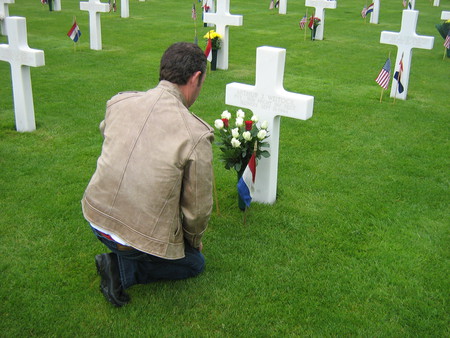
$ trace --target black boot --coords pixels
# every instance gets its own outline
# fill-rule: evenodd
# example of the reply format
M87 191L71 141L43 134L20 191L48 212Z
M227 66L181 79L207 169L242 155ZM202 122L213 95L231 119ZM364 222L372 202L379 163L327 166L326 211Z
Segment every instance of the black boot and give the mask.
M118 259L116 253L110 253L108 254L104 253L95 257L95 260L98 274L101 275L100 290L108 301L116 307L120 307L126 304L130 301L130 298L123 288L120 279L120 274L118 264Z

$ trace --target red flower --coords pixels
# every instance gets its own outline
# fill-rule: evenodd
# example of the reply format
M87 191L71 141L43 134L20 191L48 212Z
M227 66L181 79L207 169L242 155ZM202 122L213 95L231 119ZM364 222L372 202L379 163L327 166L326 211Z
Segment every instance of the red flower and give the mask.
M228 128L229 126L229 120L225 118L222 119L222 120L224 124L224 128Z
M252 123L254 122L250 121L245 121L245 127L246 131L251 131L252 127Z

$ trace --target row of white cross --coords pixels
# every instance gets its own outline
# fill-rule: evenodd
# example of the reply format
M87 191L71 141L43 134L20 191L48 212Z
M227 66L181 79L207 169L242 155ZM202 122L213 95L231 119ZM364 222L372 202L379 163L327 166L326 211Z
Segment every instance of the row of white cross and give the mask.
M288 92L283 87L283 81L286 49L265 46L257 48L256 71L255 86L237 83L227 84L225 103L231 105L249 109L261 119L267 121L271 136L268 140L270 147L271 156L260 160L258 164L258 173L255 184L254 201L265 203L274 203L276 198L280 118L282 116L305 120L310 118L313 113L314 97L306 95ZM29 48L27 41L26 23L25 18L17 17L5 17L5 32L7 32L9 45L0 44L0 60L10 62L11 68L16 118L16 127L18 131L35 131L34 111L29 67L44 66L44 51ZM404 68L402 79L405 90L401 95L391 91L391 95L401 99L406 99L412 48L432 49L434 37L419 36L415 32L418 15L418 11L404 9L400 33L382 32L380 42L398 46L397 65L402 55ZM217 13L205 13L204 22L215 24L217 32L223 35L223 56L218 61L223 69L228 69L228 25L242 26L242 16L229 14L229 0L218 0ZM107 4L102 4L97 0L91 0L87 2L80 2L80 8L89 11L91 24L97 25L99 12L105 10ZM307 6L316 6L316 15L323 15L324 8L335 8L337 1L319 0L306 0ZM0 3L6 3L13 0L0 0Z

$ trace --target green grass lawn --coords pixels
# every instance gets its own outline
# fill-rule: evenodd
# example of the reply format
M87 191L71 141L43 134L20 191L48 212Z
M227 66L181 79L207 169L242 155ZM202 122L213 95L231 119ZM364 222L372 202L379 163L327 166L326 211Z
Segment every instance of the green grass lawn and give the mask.
M416 33L435 37L433 50L414 49L407 100L394 102L386 91L383 102L379 102L381 89L374 81L390 52L394 67L396 47L379 43L381 30L399 31L402 12L401 0L381 3L380 25L368 24L360 16L364 1L339 1L337 10L327 10L324 41L307 40L297 24L305 12L304 1L289 1L287 16L268 10L270 1L231 0L231 13L244 15L244 27L230 27L229 70L209 73L201 95L191 110L211 124L225 108L235 112L238 107L225 106L225 84L232 82L255 84L256 47L264 45L286 48L285 90L315 96L314 116L306 122L282 117L277 200L274 205L252 204L245 227L237 203L235 172L226 171L219 159L219 149L214 146L214 166L221 214L214 210L203 244L208 266L203 274L192 280L136 286L129 290L133 302L121 309L113 308L100 294L93 256L106 250L94 237L83 218L79 201L96 165L102 142L98 126L104 115L105 102L119 91L144 90L157 85L160 56L173 41L194 41L194 24L191 18L191 0L130 1L130 19L120 19L120 0L117 13L102 14L103 51L89 50L88 13L79 11L79 1L62 0L62 12L51 12L37 0L18 0L9 6L10 15L26 16L29 47L45 50L46 66L31 69L37 130L31 133L15 132L9 63L0 62L0 336L295 336L392 336L449 337L449 93L450 59L443 60L443 40L435 28L443 10L450 10L450 2L441 0L441 7L434 7L431 0L415 1L420 14ZM77 49L66 35L75 15L82 33ZM203 34L210 29L198 24L199 45L204 48ZM7 43L6 36L0 36L0 43Z

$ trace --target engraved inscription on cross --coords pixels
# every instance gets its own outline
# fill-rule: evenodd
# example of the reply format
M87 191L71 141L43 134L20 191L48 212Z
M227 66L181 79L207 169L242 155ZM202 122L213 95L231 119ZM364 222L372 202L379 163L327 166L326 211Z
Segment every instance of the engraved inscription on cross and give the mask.
M8 45L4 44L0 44L0 60L5 61L10 63L15 114L16 130L22 132L34 131L36 128L35 123L34 108L31 82L30 67L37 67L45 65L44 56L44 52L36 49L31 49L28 45L27 38L26 19L22 17L6 17L5 22L8 33Z
M331 0L306 0L305 2L305 6L309 7L313 7L315 8L315 12L314 16L320 19L321 20L319 25L317 26L315 38L317 40L323 40L323 36L325 23L325 9L336 9L337 5L337 1Z
M267 121L270 136L267 140L270 145L269 151L270 158L261 158L258 162L253 201L272 204L276 200L279 144L280 118L282 116L305 120L311 118L313 111L314 97L306 95L289 92L283 88L283 81L286 49L264 46L257 48L256 69L256 77L255 86L237 83L231 83L226 85L226 104L237 106L243 108L249 109L259 117L259 121Z
M7 35L6 31L5 18L9 16L9 12L8 5L15 2L13 1L15 0L0 0L0 31L2 35Z
M90 36L90 48L94 50L101 50L102 48L101 28L100 15L101 12L109 12L109 4L100 2L99 0L89 0L89 2L80 2L80 10L89 11Z
M217 0L217 9L216 13L204 13L204 23L211 23L216 25L216 32L222 36L222 47L218 50L217 63L217 68L225 70L228 69L229 40L229 26L242 26L243 22L243 18L242 15L231 15L229 11L230 5L230 0Z
M398 49L396 58L394 74L399 70L399 64L402 59L403 71L401 77L401 82L404 88L403 92L399 94L399 87L396 80L394 80L391 86L391 92L390 97L394 97L399 99L406 100L408 88L409 78L412 56L412 48L433 49L434 37L428 36L420 36L415 33L419 12L415 10L403 10L401 29L399 33L384 31L381 32L380 43L396 45Z

